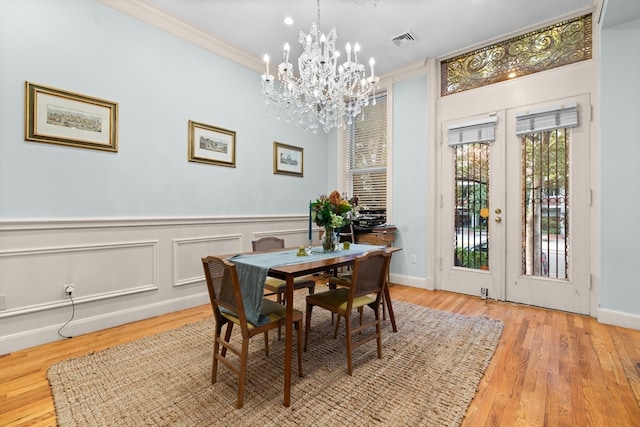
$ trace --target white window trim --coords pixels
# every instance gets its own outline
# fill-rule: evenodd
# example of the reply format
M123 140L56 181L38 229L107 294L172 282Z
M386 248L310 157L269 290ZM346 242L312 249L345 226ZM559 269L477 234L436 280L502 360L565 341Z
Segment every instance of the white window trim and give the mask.
M379 93L386 92L387 138L387 152L386 177L387 181L386 186L386 217L387 223L392 223L392 208L393 162L393 91L391 86L387 88L380 88ZM345 155L346 149L346 145L349 141L348 135L349 129L346 127L338 132L338 136L337 140L338 144L337 156L339 164L337 175L338 188L343 190L349 187L352 192L351 183L347 182L346 172L344 166L346 160ZM349 196L353 195L349 192ZM375 170L375 167L370 170Z

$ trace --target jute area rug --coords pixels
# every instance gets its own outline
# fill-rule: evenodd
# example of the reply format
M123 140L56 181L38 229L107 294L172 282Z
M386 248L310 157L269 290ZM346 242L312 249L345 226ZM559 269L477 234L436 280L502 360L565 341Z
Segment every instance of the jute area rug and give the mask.
M314 310L308 352L303 355L304 378L297 376L295 357L292 374L291 408L283 407L284 341L277 341L275 330L271 332L269 358L264 356L264 341L260 336L252 339L243 409L236 409L237 379L226 367L220 366L216 385L210 382L214 320L209 319L51 366L47 374L53 394L58 424L62 426L337 426L401 425L420 426L456 426L460 424L501 336L503 324L499 321L478 317L469 317L400 302L393 302L399 331L394 334L387 319L383 327L383 359L377 359L375 341L367 343L354 351L354 376L347 375L343 320L338 337L334 341L330 313L318 308Z

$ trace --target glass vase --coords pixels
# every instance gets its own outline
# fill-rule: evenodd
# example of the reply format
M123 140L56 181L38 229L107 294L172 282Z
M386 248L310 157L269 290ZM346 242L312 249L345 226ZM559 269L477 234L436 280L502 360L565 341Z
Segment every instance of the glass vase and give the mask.
M334 232L333 228L329 227L325 227L321 242L324 252L332 252L337 251L338 247L338 238L337 233Z

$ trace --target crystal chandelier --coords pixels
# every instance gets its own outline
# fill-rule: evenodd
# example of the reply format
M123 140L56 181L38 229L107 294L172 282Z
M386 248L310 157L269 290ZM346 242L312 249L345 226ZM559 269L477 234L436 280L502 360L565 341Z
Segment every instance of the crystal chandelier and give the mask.
M320 32L320 0L317 0L317 22L312 24L308 35L301 30L298 41L303 45L303 52L298 59L298 77L294 73L294 67L289 61L290 45L285 43L283 55L284 60L278 67L278 80L269 74L269 57L265 54L266 73L262 75L262 88L266 104L273 107L277 112L277 117L296 123L305 130L310 130L315 133L320 128L327 132L334 127L346 127L362 111L363 107L369 104L369 97L375 106L375 92L378 87L379 77L375 76L374 68L375 62L373 58L369 59L370 76L366 77L365 66L358 62L360 47L357 43L352 48L350 44L346 43L346 61L340 63L340 52L336 50L336 31L334 27L327 35Z

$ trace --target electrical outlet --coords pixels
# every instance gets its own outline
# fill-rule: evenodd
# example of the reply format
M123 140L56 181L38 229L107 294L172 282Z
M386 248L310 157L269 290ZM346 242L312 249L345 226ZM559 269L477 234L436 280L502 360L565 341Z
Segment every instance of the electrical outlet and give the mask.
M416 264L416 256L415 254L411 254L410 257L410 261L412 264Z
M6 299L6 295L0 295L0 311L7 310Z
M72 295L75 289L75 285L73 283L69 283L64 285L64 290L68 295Z
M488 295L488 288L481 288L481 299L487 299Z

